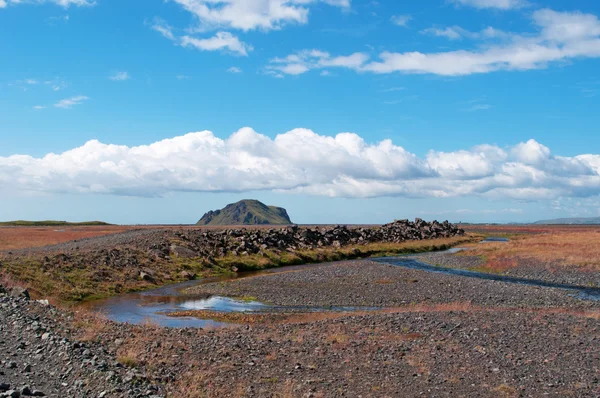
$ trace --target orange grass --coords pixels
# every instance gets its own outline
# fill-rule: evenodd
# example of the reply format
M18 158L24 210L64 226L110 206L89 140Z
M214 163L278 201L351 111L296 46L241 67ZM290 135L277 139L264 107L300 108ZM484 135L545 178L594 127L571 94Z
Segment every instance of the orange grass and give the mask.
M596 227L566 228L557 227L550 232L514 237L507 243L490 243L483 245L474 245L472 250L462 254L469 255L478 255L483 257L486 261L483 267L487 270L501 272L518 266L517 258L538 260L552 267L567 267L585 271L600 272L600 227Z
M136 228L131 226L95 226L73 227L0 227L0 251L15 250L55 244L81 239L127 231Z

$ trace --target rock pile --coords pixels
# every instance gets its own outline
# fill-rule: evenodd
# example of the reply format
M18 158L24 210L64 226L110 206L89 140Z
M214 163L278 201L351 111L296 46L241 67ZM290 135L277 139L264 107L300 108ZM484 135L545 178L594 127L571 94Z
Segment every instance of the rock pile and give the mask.
M160 244L154 244L149 248L155 255L165 258L171 255L182 257L216 257L232 254L238 255L255 254L265 250L288 250L311 249L373 243L398 243L410 240L419 240L459 236L463 236L465 231L446 221L442 223L435 221L430 223L418 218L413 222L406 220L401 220L378 227L366 227L353 228L345 226L305 228L295 226L276 229L228 229L220 231L190 230L175 231L170 244L166 241Z

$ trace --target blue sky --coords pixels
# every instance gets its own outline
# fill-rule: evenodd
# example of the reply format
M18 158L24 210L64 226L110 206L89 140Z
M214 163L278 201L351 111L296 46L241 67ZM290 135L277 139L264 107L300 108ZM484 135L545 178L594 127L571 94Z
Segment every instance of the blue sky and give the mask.
M468 221L526 221L563 216L600 216L600 150L599 115L600 4L592 0L579 2L506 0L431 0L415 2L338 0L128 0L0 0L0 192L3 196L0 219L100 219L120 223L191 223L205 211L247 197L286 207L297 223L369 223L416 216Z

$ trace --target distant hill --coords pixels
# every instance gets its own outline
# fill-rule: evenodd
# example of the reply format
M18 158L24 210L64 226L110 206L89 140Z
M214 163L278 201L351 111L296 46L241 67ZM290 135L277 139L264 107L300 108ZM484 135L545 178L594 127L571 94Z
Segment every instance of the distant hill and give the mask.
M287 225L292 223L285 209L280 207L268 206L257 200L241 200L241 201L231 204L220 210L210 211L204 214L202 218L198 221L197 225L270 225Z
M107 226L112 224L104 222L99 221L79 222L55 221L56 220L33 221L18 220L14 221L0 222L0 226L50 226L54 227L67 226Z
M547 220L543 220L535 222L534 224L547 225L553 225L551 224L560 225L581 225L600 224L600 217L591 217L589 218L562 218Z

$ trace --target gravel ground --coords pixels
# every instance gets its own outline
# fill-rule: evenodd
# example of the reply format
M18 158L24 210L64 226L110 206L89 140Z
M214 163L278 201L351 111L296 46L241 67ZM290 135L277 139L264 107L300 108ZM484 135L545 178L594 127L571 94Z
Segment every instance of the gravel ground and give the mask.
M0 363L0 382L21 390L26 386L54 397L139 397L143 396L196 397L440 397L557 396L600 397L600 308L594 303L574 300L558 289L543 289L415 271L369 261L352 261L304 268L300 270L202 286L233 291L233 286L253 295L296 305L406 305L386 312L335 313L325 319L309 314L301 322L242 326L219 330L174 329L102 322L85 342L77 339L70 313L21 298L0 295L0 351L4 357ZM116 360L124 355L128 358L132 368L124 368ZM435 304L465 301L472 301L472 305ZM413 308L408 303L422 303Z
M600 278L597 273L583 270L576 266L568 266L550 263L545 263L535 259L515 258L518 267L508 269L502 273L504 275L535 280L589 287L592 286L600 287ZM428 264L437 265L453 268L466 269L476 269L480 271L486 271L480 268L485 262L478 256L472 256L462 253L458 255L439 252L437 253L426 253L408 256L409 257Z
M456 302L470 302L475 305L486 306L519 307L599 307L600 302L584 301L570 296L574 293L560 289L542 288L529 286L414 270L367 260L356 260L311 267L299 271L260 276L231 281L200 285L189 289L189 293L199 294L203 293L239 297L255 297L260 301L276 305L289 306L365 306L384 307L403 306L413 303L423 303L434 304Z
M24 297L12 297L3 293L0 285L0 397L37 396L62 397L160 397L159 388L151 385L142 371L124 368L103 344L79 341L72 331L66 326L72 324L73 318L69 313L29 300Z
M161 369L168 369L180 377L177 382L169 386L174 397L191 389L205 393L197 396L292 397L490 397L514 396L531 397L550 396L596 397L599 393L600 354L598 348L600 329L598 319L567 314L547 314L537 311L491 310L467 312L419 312L361 315L297 324L265 326L250 326L240 329L212 331L155 329L152 333L146 328L119 328L117 333L126 338L124 344L140 351L146 361L157 355L161 358ZM137 341L140 337L162 342L160 349ZM105 333L108 340L115 338L115 331Z

